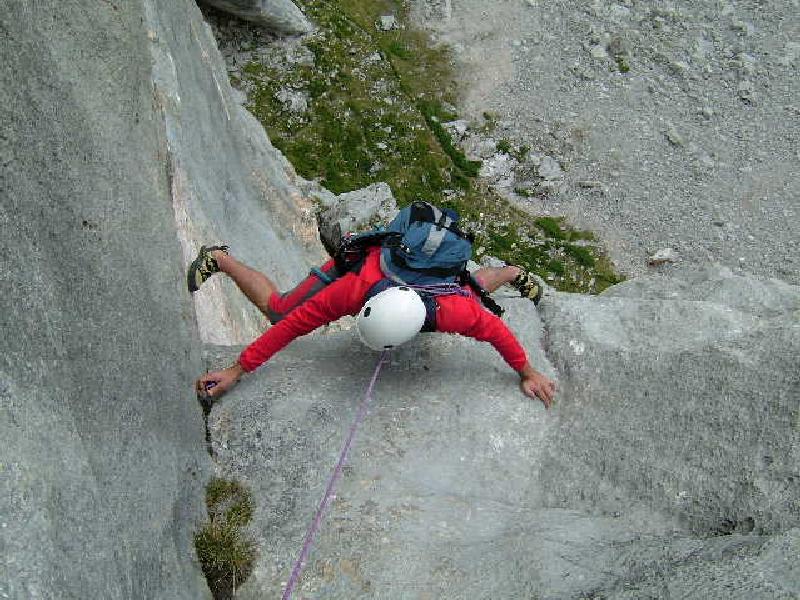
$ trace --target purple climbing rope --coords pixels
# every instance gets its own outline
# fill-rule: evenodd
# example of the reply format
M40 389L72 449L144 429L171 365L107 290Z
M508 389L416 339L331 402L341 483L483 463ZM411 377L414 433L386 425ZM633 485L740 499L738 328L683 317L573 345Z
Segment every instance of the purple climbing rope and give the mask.
M415 285L407 285L420 293L432 296L449 295L457 295L468 296L471 294L457 283L444 282L425 285L413 284Z
M300 554L294 566L281 600L289 600L300 578L314 539L322 520L323 515L333 497L333 492L338 479L341 475L343 467L358 427L364 419L369 405L371 401L374 387L388 351L384 350L381 354L363 400L362 401L341 452L337 463L329 480L325 492L307 532Z

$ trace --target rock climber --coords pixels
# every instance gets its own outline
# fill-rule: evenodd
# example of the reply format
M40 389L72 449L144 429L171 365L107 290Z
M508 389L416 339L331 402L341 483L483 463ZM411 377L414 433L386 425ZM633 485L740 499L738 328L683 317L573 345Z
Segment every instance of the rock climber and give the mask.
M235 363L228 368L203 374L196 382L197 392L204 397L217 398L233 387L245 373L252 372L293 340L345 315L372 314L373 319L366 319L369 328L361 328L362 339L370 346L382 348L389 337L396 343L398 333L404 342L420 331L420 321L406 323L391 316L415 310L411 304L420 302L415 293L398 294L395 287L384 291L369 299L365 298L371 288L386 277L381 268L380 247L369 248L360 269L336 277L336 265L333 259L312 273L289 292L281 293L267 276L247 266L232 256L227 246L203 246L189 267L187 276L189 292L194 292L214 273L223 273L230 277L250 301L268 318L272 325L242 352ZM455 333L491 343L504 359L519 375L521 392L532 398L539 398L548 409L552 402L556 387L553 381L532 367L524 349L502 319L485 309L472 291L466 289L462 293L436 296L435 331ZM517 266L484 267L472 274L488 293L509 283L523 295L538 304L543 289L534 276ZM377 339L377 347L364 337Z

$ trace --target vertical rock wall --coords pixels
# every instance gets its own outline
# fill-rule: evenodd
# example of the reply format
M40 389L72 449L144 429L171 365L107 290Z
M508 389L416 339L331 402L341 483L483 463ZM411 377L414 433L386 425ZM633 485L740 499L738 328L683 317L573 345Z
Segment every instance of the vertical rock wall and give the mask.
M197 349L200 336L223 341L252 335L259 319L233 289L215 283L195 302L205 329L198 332L195 308L186 288L184 267L201 243L228 241L243 258L286 284L319 255L310 210L296 210L300 197L291 167L271 146L259 124L233 101L221 58L196 6L191 0L77 2L43 0L39 2L6 2L0 12L0 253L0 315L3 344L0 361L0 594L3 598L203 598L209 594L193 556L192 534L203 515L203 485L209 473L202 420L190 386L202 368Z
M190 263L201 244L228 243L236 256L248 264L267 273L282 287L292 285L314 263L324 258L317 236L312 204L299 189L307 183L297 177L293 168L271 144L262 127L253 116L237 103L229 83L226 68L210 30L193 0L154 1L144 0L145 24L153 58L153 80L156 103L166 125L167 157L172 183L171 191L185 262ZM228 282L213 277L195 296L200 334L204 341L222 344L249 342L264 326L262 315Z
M208 594L202 574L193 559L192 531L202 516L203 484L208 475L202 420L189 385L200 366L191 306L184 293L181 259L169 197L169 180L164 161L163 124L154 106L149 55L141 5L113 1L92 3L43 1L34 3L5 3L0 15L2 42L0 116L2 122L0 242L0 314L3 346L0 356L0 556L0 595L5 598L204 598Z

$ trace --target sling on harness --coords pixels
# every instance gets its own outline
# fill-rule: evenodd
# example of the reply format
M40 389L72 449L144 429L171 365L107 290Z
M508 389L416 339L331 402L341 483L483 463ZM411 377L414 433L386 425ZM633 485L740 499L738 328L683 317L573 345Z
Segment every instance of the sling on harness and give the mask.
M338 276L361 269L368 248L381 246L380 265L387 277L371 287L366 296L367 300L387 288L397 285L407 285L414 288L420 295L426 307L427 317L422 331L432 331L436 329L435 315L436 307L435 296L463 293L461 286L469 286L478 296L485 307L497 316L502 316L503 310L465 267L472 254L473 236L460 230L457 224L459 216L455 210L441 209L427 202L417 201L401 210L384 231L380 229L357 234L346 234L341 240L333 256Z

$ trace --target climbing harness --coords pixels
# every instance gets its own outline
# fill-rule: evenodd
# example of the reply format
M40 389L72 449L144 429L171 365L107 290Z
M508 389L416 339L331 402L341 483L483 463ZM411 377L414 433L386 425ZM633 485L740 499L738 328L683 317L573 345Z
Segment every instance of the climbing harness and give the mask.
M338 460L330 477L324 494L306 534L301 551L295 563L281 600L289 600L300 578L310 551L315 536L320 526L325 511L334 497L334 489L339 478L357 430L366 415L367 410L373 396L373 390L382 366L386 361L388 351L384 350L381 354L363 399L360 405Z

